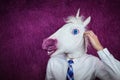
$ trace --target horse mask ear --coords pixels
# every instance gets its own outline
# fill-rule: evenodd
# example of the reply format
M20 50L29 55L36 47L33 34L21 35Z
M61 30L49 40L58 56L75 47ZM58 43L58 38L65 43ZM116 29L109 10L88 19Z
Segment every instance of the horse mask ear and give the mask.
M83 23L84 27L85 27L90 23L91 19L90 15Z

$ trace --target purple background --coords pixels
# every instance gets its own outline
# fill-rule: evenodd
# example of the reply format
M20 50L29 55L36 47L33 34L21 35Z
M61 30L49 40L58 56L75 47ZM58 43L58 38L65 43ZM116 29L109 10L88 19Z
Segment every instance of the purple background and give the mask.
M65 18L70 15L75 15L77 11L78 8L81 8L81 14L85 16L86 18L91 15L92 19L92 20L90 24L88 25L88 29L93 30L98 36L103 46L108 48L113 55L119 60L120 60L120 50L119 52L120 46L120 0L4 0L0 0L0 80L44 80L45 76L47 62L49 58L49 57L46 52L47 51L42 50L41 46L43 39L49 36L53 33L64 24L63 18ZM90 45L88 52L93 54L93 55L97 56L96 52Z

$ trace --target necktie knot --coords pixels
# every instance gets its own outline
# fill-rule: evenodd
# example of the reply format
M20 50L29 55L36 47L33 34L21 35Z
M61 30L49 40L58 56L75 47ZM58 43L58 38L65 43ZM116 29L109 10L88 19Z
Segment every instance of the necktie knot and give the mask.
M74 63L73 60L68 60L68 64L73 64Z

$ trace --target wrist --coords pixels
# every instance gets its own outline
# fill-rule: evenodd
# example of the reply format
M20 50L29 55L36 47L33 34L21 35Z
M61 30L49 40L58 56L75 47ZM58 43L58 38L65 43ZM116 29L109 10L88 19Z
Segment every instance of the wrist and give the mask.
M100 46L95 50L99 51L104 49L103 46Z

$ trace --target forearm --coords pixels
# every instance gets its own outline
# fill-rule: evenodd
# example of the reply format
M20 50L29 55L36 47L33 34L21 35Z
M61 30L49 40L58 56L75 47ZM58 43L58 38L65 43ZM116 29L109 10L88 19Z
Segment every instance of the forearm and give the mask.
M103 62L111 68L115 73L120 75L120 62L114 58L114 56L109 52L107 48L105 48L102 50L97 51L98 54L102 62Z

